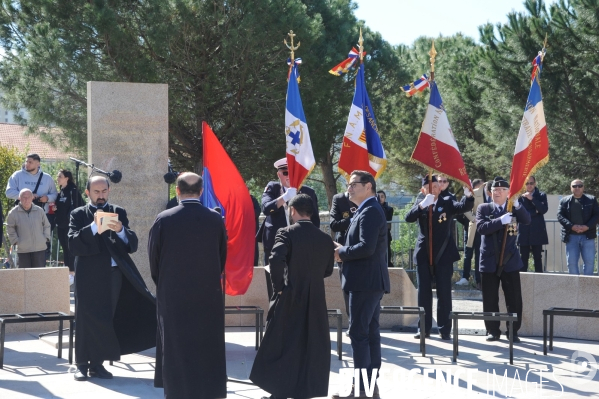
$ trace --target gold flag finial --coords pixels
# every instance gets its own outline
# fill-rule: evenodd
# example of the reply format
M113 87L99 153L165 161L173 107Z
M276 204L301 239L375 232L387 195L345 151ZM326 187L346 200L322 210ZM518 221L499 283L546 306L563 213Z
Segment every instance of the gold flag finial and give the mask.
M363 53L364 49L363 42L364 42L362 33L362 29L360 26L360 34L358 44L359 49L359 53L361 64L363 61Z
M435 58L438 52L435 50L434 41L433 39L432 46L429 52L431 67L431 73L434 73L435 69L434 70Z
M293 65L294 57L294 51L298 49L299 48L301 43L299 42L298 41L297 46L294 47L294 37L297 35L293 33L293 30L289 30L291 31L287 34L291 37L290 38L291 45L287 44L287 42L285 38L284 40L284 44L289 48L291 52L290 57L291 62Z

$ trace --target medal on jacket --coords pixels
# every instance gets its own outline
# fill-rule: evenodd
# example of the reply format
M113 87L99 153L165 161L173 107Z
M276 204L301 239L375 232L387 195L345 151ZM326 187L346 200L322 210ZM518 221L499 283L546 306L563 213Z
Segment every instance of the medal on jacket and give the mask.
M442 213L439 217L438 222L441 223L447 220L446 215L446 213ZM442 208L439 208L439 210L442 210Z
M517 226L516 219L512 217L512 221L509 223L508 228L508 232L510 236L516 235L517 233Z

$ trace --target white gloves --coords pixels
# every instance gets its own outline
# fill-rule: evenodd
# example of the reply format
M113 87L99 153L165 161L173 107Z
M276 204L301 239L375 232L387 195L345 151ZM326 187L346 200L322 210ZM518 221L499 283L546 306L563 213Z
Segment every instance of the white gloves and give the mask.
M297 192L297 188L290 187L292 188L288 188L286 192L283 194L282 198L283 198L285 202L287 202L295 196L296 196Z
M521 205L522 204L518 201L514 201L513 207L515 208L513 209L519 209Z
M472 192L466 187L464 187L464 194L466 197L470 197L472 196Z
M424 209L425 208L434 203L434 195L432 194L427 194L423 201L421 202L419 206Z
M510 213L506 213L500 217L500 219L503 225L505 225L511 223L512 219L512 214Z

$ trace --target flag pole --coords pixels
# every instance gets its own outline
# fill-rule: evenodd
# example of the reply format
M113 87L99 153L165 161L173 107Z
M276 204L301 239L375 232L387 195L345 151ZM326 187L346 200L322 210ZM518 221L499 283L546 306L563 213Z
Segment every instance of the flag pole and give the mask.
M435 277L435 266L433 263L433 230L432 223L433 205L430 205L428 211L428 215L429 241L428 245L429 251L429 268L432 276ZM429 51L431 67L431 81L434 81L434 68L435 58L437 54L434 45L434 41L433 39L431 50ZM429 194L432 194L432 184L433 172L432 168L429 168Z
M360 60L360 65L363 64L363 48L364 50L363 42L362 27L360 27L360 32L358 44L358 48Z

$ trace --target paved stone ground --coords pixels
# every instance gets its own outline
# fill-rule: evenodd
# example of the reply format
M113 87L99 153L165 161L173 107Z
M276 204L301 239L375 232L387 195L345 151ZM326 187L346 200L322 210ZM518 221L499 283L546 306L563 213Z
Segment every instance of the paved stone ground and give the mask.
M380 390L381 398L396 398L407 394L415 398L456 398L464 399L464 396L533 398L548 397L599 397L599 376L595 359L599 361L599 342L556 339L554 351L547 356L542 356L542 337L522 338L522 342L514 347L514 366L509 365L508 343L504 340L488 344L481 336L460 335L460 353L457 363L452 363L452 344L434 337L427 341L427 357L422 357L418 351L418 343L409 333L397 333L386 330L382 334L383 362ZM35 334L20 333L7 335L4 370L0 370L0 399L40 398L90 398L162 398L163 390L153 388L154 350L126 356L112 366L105 365L116 377L112 380L91 379L86 382L73 381L73 369L66 360L56 358L56 349L38 339ZM229 377L247 381L255 354L253 328L226 328L227 368ZM339 361L333 348L331 355L329 394L336 392L340 385L340 368L352 367L350 339L343 336L343 360ZM259 398L266 394L255 386L228 383L228 398L240 399ZM575 350L593 357L585 366L573 366L571 359ZM335 332L331 329L331 342L334 349ZM446 386L447 375L451 376L452 386ZM538 382L542 376L542 389Z

